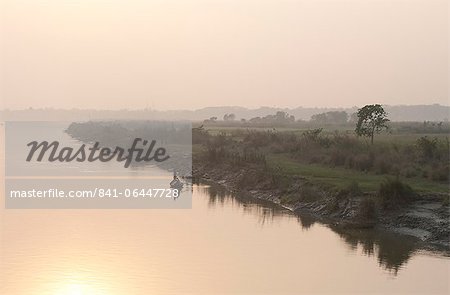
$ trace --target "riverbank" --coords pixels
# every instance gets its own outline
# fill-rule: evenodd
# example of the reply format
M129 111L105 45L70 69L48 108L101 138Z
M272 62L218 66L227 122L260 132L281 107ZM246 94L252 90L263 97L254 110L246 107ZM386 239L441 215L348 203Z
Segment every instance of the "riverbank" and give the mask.
M405 133L402 143L389 137L370 146L363 139L344 133L332 132L319 129L293 132L242 130L211 132L201 126L192 129L192 176L223 185L230 191L240 193L277 204L294 212L306 212L341 230L359 230L376 228L415 237L431 248L443 247L450 252L449 233L450 223L448 173L449 139L424 136L419 138ZM95 139L114 146L123 140L148 137L152 130L146 122L114 122L90 122L70 125L68 133L73 137L88 143ZM189 153L169 153L173 157L178 154L183 156L173 161L176 167L164 167L172 172L175 168L182 175L191 176L190 169L185 170L180 159L190 159Z
M274 179L262 179L259 166L250 164L237 166L225 163L208 163L197 157L194 159L193 176L197 178L223 186L231 192L243 194L259 199L269 201L297 213L306 213L311 214L322 221L339 230L351 230L380 229L414 237L422 243L424 248L432 250L443 250L450 254L449 236L450 216L448 204L442 202L443 198L442 194L416 194L413 200L396 208L385 209L378 203L375 193L356 191L351 189L337 191L331 188L312 183L306 178L299 176L289 180L289 187L274 187L270 184ZM243 184L242 180L255 180Z

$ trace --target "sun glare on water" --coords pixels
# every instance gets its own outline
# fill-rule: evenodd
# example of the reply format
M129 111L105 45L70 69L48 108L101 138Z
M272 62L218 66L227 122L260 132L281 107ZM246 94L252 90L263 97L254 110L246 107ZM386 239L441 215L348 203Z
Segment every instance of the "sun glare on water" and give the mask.
M61 276L59 279L54 280L53 284L49 284L51 285L46 288L47 293L54 295L116 295L116 292L111 292L110 287L110 283L111 283L92 273L74 272Z
M59 290L54 294L57 295L112 295L104 291L94 287L87 284L79 283L71 283L66 285L65 285Z

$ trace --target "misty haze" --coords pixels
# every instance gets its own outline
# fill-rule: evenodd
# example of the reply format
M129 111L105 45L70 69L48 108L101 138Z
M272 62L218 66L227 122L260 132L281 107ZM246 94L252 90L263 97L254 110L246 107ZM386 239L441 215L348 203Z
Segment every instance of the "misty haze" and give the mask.
M0 164L0 294L10 295L90 295L329 294L450 294L450 201L449 0L19 0L0 0Z

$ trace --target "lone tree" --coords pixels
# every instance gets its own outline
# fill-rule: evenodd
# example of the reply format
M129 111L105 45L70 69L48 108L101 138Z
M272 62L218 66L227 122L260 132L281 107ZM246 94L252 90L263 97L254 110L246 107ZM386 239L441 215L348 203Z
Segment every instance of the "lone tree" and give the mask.
M358 110L357 114L358 120L355 131L358 136L365 136L371 138L371 144L373 144L374 134L380 132L384 129L388 129L387 121L388 123L390 119L387 119L387 114L381 105L377 104L372 105L367 105L362 108Z

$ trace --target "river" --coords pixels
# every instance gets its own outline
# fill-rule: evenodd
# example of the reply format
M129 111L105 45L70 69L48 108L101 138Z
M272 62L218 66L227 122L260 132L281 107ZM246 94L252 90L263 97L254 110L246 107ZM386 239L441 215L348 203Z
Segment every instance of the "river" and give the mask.
M28 210L0 209L0 295L99 295L186 294L376 294L449 294L450 259L442 255L418 250L416 241L395 235L371 231L347 233L337 232L307 216L297 216L288 211L270 204L240 196L233 196L219 187L200 184L185 188L193 191L192 209L102 210L55 210L32 209ZM4 189L2 180L2 199Z

